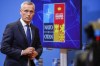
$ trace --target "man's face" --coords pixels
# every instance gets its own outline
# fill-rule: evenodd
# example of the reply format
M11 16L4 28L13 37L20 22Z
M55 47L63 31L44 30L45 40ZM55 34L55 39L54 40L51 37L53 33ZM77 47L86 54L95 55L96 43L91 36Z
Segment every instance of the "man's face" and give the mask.
M35 10L34 6L32 5L24 4L20 11L21 17L22 15L23 22L24 20L27 24L30 23L31 19L32 20Z

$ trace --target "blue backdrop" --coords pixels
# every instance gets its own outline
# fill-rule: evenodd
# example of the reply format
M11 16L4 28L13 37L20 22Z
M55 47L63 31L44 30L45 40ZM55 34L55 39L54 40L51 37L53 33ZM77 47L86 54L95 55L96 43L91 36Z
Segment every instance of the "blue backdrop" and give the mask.
M32 0L30 1L34 2L36 7L35 16L33 19L33 24L37 26L38 26L38 27L40 31L40 33L41 41L44 47L49 47L58 48L62 48L75 49L79 49L81 47L80 44L80 27L81 29L80 24L80 9L81 5L80 0ZM65 10L66 8L65 13L66 11L65 16L65 43L57 42L43 42L43 4L49 4L50 3L65 3L65 7L66 5Z

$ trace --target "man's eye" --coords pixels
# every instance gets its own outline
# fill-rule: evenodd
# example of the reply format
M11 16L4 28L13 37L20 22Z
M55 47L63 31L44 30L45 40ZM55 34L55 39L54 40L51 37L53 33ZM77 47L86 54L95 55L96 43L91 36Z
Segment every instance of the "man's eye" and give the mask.
M33 13L33 11L30 11L30 13Z
M28 12L28 10L23 11L26 12Z
M24 10L24 12L29 13L27 12L34 13L34 11L32 11Z

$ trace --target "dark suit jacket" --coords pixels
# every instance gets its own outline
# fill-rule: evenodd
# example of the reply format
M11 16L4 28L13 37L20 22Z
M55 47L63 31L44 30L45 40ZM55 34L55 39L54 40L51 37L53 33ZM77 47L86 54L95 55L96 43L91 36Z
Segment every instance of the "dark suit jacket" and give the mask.
M27 48L28 46L28 44L24 30L20 21L18 19L18 21L7 25L3 35L1 46L1 52L5 54L6 54L6 58L4 64L4 66L27 66L28 58L27 56L21 56L21 51ZM35 48L35 49L38 53L39 54L36 58L36 59L40 59L39 58L41 54L43 49L41 44L39 34L39 30L35 27L32 25L31 24L32 35L32 39L31 46ZM31 62L31 66L35 66L34 62L32 61L34 60L29 61Z

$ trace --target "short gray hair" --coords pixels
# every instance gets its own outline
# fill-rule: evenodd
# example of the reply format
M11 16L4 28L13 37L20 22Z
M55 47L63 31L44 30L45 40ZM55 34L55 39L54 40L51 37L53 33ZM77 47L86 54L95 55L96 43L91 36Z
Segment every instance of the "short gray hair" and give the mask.
M29 1L24 1L21 5L21 10L24 4L31 5L33 5L35 10L35 4L33 2Z

